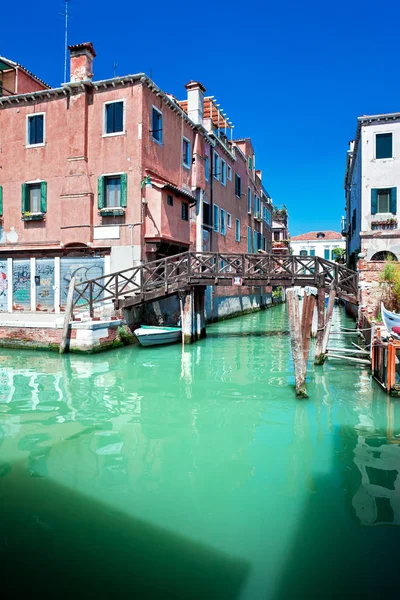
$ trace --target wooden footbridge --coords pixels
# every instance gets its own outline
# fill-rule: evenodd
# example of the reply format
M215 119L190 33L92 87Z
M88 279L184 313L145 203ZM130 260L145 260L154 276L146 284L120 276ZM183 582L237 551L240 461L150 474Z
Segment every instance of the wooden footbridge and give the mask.
M353 303L357 304L358 277L357 273L339 264L317 257L290 256L279 258L266 253L248 254L197 252L187 252L147 263L90 280L75 284L73 306L76 312L88 306L91 317L94 313L94 307L100 303L112 301L116 309L132 307L164 298L193 287L242 285L251 287L268 286L312 286L325 289L327 293L334 288L337 296Z

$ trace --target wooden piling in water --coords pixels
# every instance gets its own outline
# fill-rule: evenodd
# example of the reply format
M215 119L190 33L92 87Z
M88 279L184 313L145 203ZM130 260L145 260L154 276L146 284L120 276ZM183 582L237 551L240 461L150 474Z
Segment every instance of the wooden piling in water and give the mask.
M315 295L318 291L314 288L306 288L303 299L303 305L302 316L301 329L303 348L303 353L305 365L305 370L307 367L308 357L309 353L313 315L316 301Z
M59 352L62 354L66 351L68 342L69 325L72 312L73 296L75 284L75 277L72 277L69 286L67 299L65 312L64 319L63 329Z
M332 320L333 309L336 296L336 291L337 290L333 289L330 291L328 305L326 313L326 320L324 333L322 345L322 352L325 356L326 350L328 343L330 331Z
M322 351L324 333L325 325L325 291L324 286L321 280L320 285L318 291L317 302L318 324L316 343L315 358L314 364L323 364L325 357Z
M305 380L306 376L306 365L304 359L304 352L300 320L299 301L294 289L290 288L286 293L287 297L288 313L292 354L293 358L295 375L295 383L296 395L299 397L306 398L307 396Z

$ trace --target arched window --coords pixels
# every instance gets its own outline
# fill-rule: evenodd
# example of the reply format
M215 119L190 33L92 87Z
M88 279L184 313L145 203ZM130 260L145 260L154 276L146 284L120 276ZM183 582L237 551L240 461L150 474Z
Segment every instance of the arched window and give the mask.
M391 260L396 261L398 260L396 255L390 251L379 251L372 256L371 261L382 261Z
M321 232L318 232L316 236L318 238L316 239L321 239L325 238L325 233Z

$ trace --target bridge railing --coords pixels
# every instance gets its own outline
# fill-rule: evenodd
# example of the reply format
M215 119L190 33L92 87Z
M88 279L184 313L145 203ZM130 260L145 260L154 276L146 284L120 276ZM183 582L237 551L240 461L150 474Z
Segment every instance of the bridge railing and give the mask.
M235 253L187 252L136 266L77 284L74 293L74 307L78 309L88 307L92 315L94 307L100 303L110 301L117 302L133 296L144 302L149 295L166 295L183 288L188 285L216 283L230 285L233 277L241 277L245 285L287 285L323 285L327 288L335 287L339 293L356 296L358 285L357 274L343 266L315 256L294 256L278 257L264 253L251 254Z

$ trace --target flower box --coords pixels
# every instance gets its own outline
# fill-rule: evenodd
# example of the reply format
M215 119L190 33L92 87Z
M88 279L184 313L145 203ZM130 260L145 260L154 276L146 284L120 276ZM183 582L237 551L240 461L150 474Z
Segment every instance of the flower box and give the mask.
M109 208L101 209L98 214L102 217L115 216L124 216L125 214L125 208L117 207L119 208Z
M21 216L21 220L24 221L35 221L44 220L45 216L45 214L43 213L25 213Z

